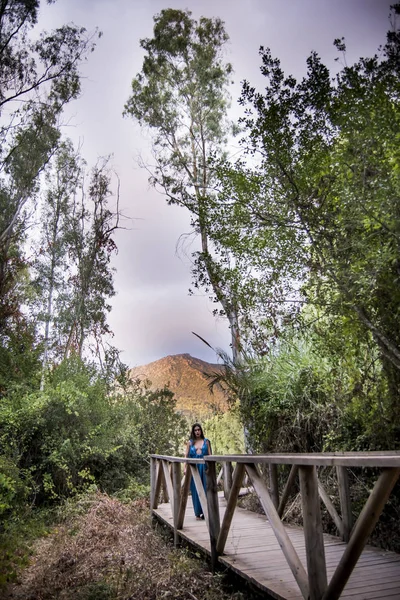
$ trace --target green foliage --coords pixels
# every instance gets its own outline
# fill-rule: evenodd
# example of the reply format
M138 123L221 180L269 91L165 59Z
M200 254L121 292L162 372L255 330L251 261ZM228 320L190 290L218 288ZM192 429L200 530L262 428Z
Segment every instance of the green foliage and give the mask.
M286 240L286 248L280 244L281 260L273 271L280 285L287 273L280 269L282 258L292 265L292 272L302 278L304 284L298 297L325 310L329 314L355 318L372 337L380 350L384 367L393 384L392 402L395 411L393 417L398 418L398 380L393 370L400 370L400 324L398 309L400 300L398 284L399 188L397 159L400 128L398 34L389 35L381 57L363 58L353 65L344 67L332 81L329 71L314 52L308 59L306 77L299 83L291 76L285 77L278 60L274 59L268 49L261 48L262 72L268 82L264 94L257 93L247 82L243 85L242 102L248 108L245 122L249 134L248 147L251 152L262 154L259 172L264 180L261 196L256 199L253 209L260 215L256 228L261 239L274 226L274 238ZM293 298L300 284L293 278ZM393 12L400 12L400 6L394 6ZM266 187L273 191L267 194Z
M398 444L398 426L390 420L391 413L384 376L377 360L373 360L365 345L363 355L355 357L350 354L342 359L326 352L321 354L321 345L294 335L281 342L271 354L264 358L245 361L231 373L228 382L241 399L240 412L247 434L246 442L253 452L314 452L344 450L371 450L396 448Z
M95 483L106 491L113 492L132 485L133 478L147 484L148 478L148 455L153 452L171 454L177 453L186 430L186 423L175 411L175 404L170 391L164 390L157 392L141 391L136 387L123 394L119 391L110 392L108 382L94 366L85 364L78 358L73 358L60 364L51 374L43 392L38 391L20 395L16 392L5 399L0 407L0 441L4 453L1 458L1 501L3 515L12 508L13 500L17 495L21 503L29 496L37 504L53 502L77 493Z
M235 293L242 339L247 337L248 347L258 356L266 356L264 367L271 376L274 363L282 366L281 355L288 352L282 343L291 327L297 328L297 339L304 335L305 348L311 343L313 357L309 365L295 375L296 384L283 371L277 379L290 383L289 387L304 416L309 415L313 393L323 393L325 400L318 399L315 406L339 406L342 426L348 421L347 434L329 437L340 444L366 447L399 444L400 401L399 234L399 190L398 142L400 138L399 69L399 24L393 19L393 27L379 55L360 59L352 65L343 67L334 78L315 52L307 60L307 75L299 82L284 73L279 62L266 47L260 49L261 69L266 85L261 93L245 81L240 101L245 108L243 149L254 161L242 160L233 165L225 160L216 165L221 192L208 203L209 239L216 245L220 280ZM276 397L271 379L265 416L269 422L265 435L273 434L274 426L271 411L286 413L288 397L273 408ZM326 434L324 419L318 421L318 411L311 411L317 421L300 420L305 432L315 430L316 447L323 447ZM329 365L329 388L321 384L319 350ZM392 6L392 16L400 14L399 4ZM342 53L344 45L340 41L335 43ZM308 442L298 446L313 448Z
M214 454L239 454L244 452L244 441L243 426L240 419L239 405L235 405L228 411L224 413L219 413L204 421L204 430L212 446L212 450Z
M64 105L79 95L80 87L79 63L94 48L91 36L87 36L86 31L71 24L63 26L48 34L44 33L36 40L30 39L29 32L36 23L40 0L10 0L3 5L0 14L0 113L2 118L0 129L0 327L6 331L12 328L14 323L21 320L20 306L24 301L24 291L19 285L27 264L22 247L26 235L29 211L34 205L40 174L48 162L60 139L58 124Z
M17 581L18 575L21 569L28 566L32 553L32 544L37 538L47 536L51 525L54 521L54 516L47 510L33 511L28 507L17 514L14 507L14 514L8 517L6 521L0 525L0 591L5 588L9 584Z
M38 384L38 375L40 368L40 359L41 347L37 342L35 328L24 319L21 318L7 331L0 332L0 398L10 393L11 389L17 388L20 390L31 390L36 388Z

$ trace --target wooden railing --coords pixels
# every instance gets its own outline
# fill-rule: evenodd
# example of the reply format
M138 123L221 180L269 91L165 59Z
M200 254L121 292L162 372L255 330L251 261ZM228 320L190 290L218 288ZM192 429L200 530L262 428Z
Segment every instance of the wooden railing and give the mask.
M385 505L394 486L400 475L400 452L353 452L349 453L333 453L208 456L204 459L188 459L156 455L151 455L151 510L157 508L161 491L168 497L172 507L175 543L178 543L178 531L183 528L190 481L193 477L204 512L210 538L212 566L215 567L219 555L223 554L243 480L247 476L259 499L288 564L305 599L316 600L335 600L339 598ZM299 480L307 562L307 571L303 566L282 522L285 506L298 476ZM348 469L357 467L380 469L380 474L361 512L353 526L348 477ZM338 529L341 536L347 543L344 553L329 583L327 579L320 500L324 502ZM338 489L341 509L339 514L318 478L318 467L334 467L337 472ZM227 507L221 524L218 504L216 463L222 463ZM278 486L278 465L291 465L291 469L281 495ZM206 463L207 492L204 491L197 468L197 463ZM269 487L260 473L259 465L267 465L269 470ZM181 485L181 463L188 463L184 480ZM236 464L232 477L230 467Z

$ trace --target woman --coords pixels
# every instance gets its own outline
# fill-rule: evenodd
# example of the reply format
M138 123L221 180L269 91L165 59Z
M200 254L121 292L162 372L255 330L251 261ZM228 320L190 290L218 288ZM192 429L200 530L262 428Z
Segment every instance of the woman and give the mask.
M190 458L202 458L207 455L212 455L210 441L204 437L203 431L201 426L198 422L192 426L190 439L187 445L185 457ZM192 476L190 487L195 515L197 520L204 519L203 511L193 478ZM198 464L197 467L205 490L206 486L205 464Z

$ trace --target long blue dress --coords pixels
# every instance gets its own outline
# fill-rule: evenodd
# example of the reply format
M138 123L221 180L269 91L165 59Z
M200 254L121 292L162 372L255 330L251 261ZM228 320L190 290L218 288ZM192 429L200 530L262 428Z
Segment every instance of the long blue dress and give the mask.
M203 510L200 501L195 485L194 481L192 476L190 487L195 515L199 517L203 514ZM191 458L202 458L208 454L208 446L207 441L208 441L205 437L201 449L201 453L197 453L193 441L194 440L190 440L189 455L187 455ZM200 476L202 482L205 490L206 490L206 483L205 464L198 464L197 466Z

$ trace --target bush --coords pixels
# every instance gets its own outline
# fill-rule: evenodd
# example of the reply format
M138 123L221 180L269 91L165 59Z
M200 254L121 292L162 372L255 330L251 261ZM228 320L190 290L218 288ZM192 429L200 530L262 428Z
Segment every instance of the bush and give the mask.
M167 389L157 392L141 391L135 386L123 393L118 388L111 391L108 383L94 367L75 358L64 362L53 372L44 390L29 393L21 396L15 393L3 401L0 411L0 443L5 450L0 463L0 515L11 508L15 495L23 491L20 497L28 497L37 505L47 504L72 495L95 483L106 492L115 492L131 484L133 478L143 483L148 482L148 453L175 453L180 446L187 424L175 411L175 402L171 393Z

